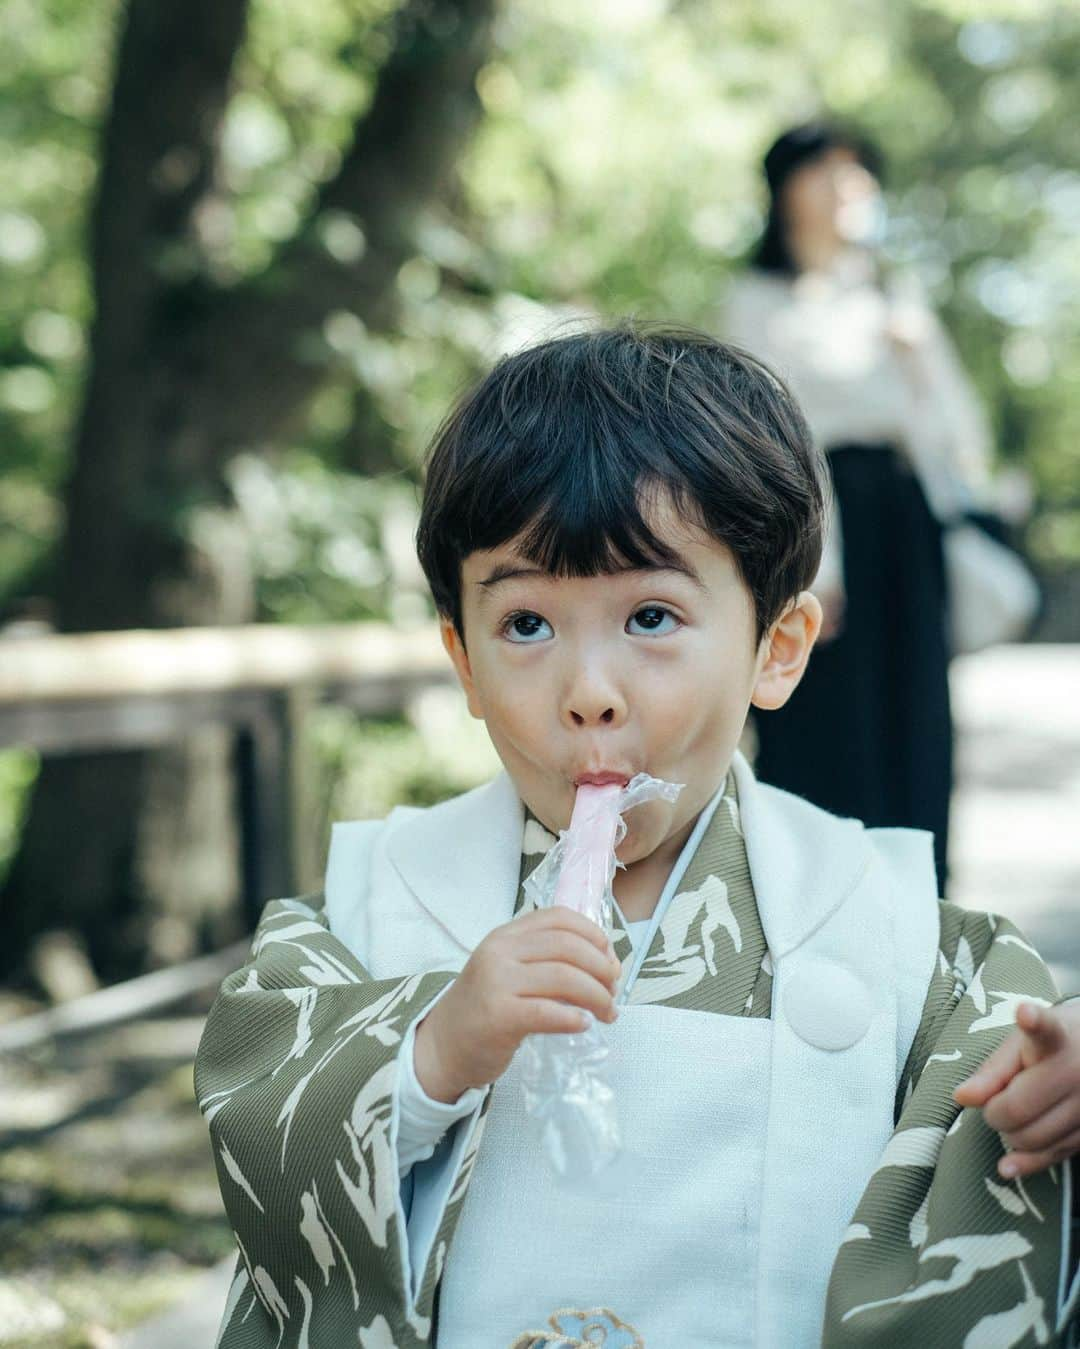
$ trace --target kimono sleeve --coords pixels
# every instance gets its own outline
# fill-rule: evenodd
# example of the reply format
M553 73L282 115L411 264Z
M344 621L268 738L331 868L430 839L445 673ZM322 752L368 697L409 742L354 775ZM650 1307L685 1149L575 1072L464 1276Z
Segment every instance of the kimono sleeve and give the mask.
M455 977L442 971L376 980L331 931L319 899L275 901L263 913L248 964L225 981L209 1015L195 1064L196 1096L206 1118L224 1203L241 1255L226 1307L218 1349L303 1349L317 1345L347 1344L392 1349L417 1349L430 1343L433 1296L479 1142L483 1110L461 1123L441 1209L425 1251L423 1270L412 1270L408 1226L400 1198L397 1153L399 1052L404 1036Z
M919 1029L900 1085L898 1125L872 1176L841 1245L830 1282L823 1339L828 1349L889 1349L920 1344L995 1347L1063 1344L1076 1304L1070 1285L1071 1162L1024 1180L1004 1181L996 1172L1005 1145L977 1108L959 1109L951 1092L1013 1031L1017 1005L1023 1000L1047 1005L1057 997L1052 978L1037 953L1009 921L942 904L942 946Z

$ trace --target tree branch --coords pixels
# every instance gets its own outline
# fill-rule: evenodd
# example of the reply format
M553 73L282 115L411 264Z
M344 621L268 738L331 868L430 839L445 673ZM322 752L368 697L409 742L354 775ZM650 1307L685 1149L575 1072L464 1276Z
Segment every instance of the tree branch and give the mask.
M102 165L93 214L91 248L97 303L97 329L110 347L124 337L137 346L144 340L147 311L161 283L155 267L163 246L183 239L189 230L192 211L212 183L217 140L234 59L244 37L248 0L130 0L118 49L112 99L103 136Z
M308 220L265 274L203 310L191 325L188 360L202 373L195 416L209 431L208 449L217 463L239 446L274 438L298 414L324 377L324 368L305 351L317 346L323 321L331 311L348 307L370 327L384 329L394 320L394 280L400 264L416 250L413 233L417 214L438 196L479 113L474 79L487 53L495 0L409 0L398 17L394 47L378 78L375 95L335 178L324 187ZM352 260L328 244L325 226L334 214L347 216L359 232L363 255Z
M129 0L118 48L112 100L106 119L91 231L91 258L96 298L89 369L65 497L67 525L56 582L56 620L63 628L110 627L144 620L152 608L149 583L132 586L138 578L153 575L149 557L142 552L147 538L160 533L161 506L147 494L167 439L158 393L164 374L155 366L151 335L164 285L158 266L164 247L184 241L194 209L212 181L218 131L226 103L232 65L244 33L248 0Z

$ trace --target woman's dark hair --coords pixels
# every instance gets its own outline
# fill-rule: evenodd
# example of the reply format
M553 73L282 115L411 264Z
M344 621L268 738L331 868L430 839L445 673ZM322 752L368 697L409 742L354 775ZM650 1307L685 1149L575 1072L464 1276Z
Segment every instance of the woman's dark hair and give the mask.
M433 438L418 532L417 551L440 614L450 617L464 640L460 586L461 564L469 555L519 537L522 555L554 576L588 576L673 563L674 555L652 531L646 517L665 493L683 517L729 548L753 600L760 637L817 573L824 527L823 467L800 410L784 384L754 357L697 332L667 327L625 324L551 340L503 359L457 404Z
M854 129L835 123L814 121L789 129L776 139L764 157L763 168L770 195L770 203L764 231L751 260L751 264L762 270L795 275L799 269L790 251L787 224L781 202L782 189L788 178L798 169L837 148L847 149L879 182L883 181L884 163L882 153L872 141Z

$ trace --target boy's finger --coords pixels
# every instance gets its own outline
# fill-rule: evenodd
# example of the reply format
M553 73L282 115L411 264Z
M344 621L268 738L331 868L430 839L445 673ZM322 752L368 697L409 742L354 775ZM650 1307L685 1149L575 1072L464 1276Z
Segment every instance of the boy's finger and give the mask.
M1067 1045L1067 1036L1063 1025L1050 1009L1029 1003L1021 1003L1017 1009L1016 1018L1017 1025L1027 1038L1034 1055L1028 1054L1027 1061L1049 1057Z
M988 1099L983 1107L984 1118L989 1126L1002 1133L1012 1134L1046 1117L1071 1099L1070 1082L1063 1079L1059 1067L1059 1060L1042 1060L1021 1071L1001 1090Z
M1014 1033L988 1057L976 1072L958 1085L953 1094L955 1102L963 1106L981 1106L1010 1082L1022 1066L1022 1053L1023 1041L1020 1034Z
M615 956L609 957L578 933L563 929L546 929L538 932L533 938L531 944L519 957L522 964L563 960L580 968L598 979L614 986L621 971L621 964Z
M1049 1110L1038 1112L1023 1122L1003 1128L991 1116L993 1107L997 1106L999 1098L991 1102L984 1110L984 1117L988 1125L1002 1134L1008 1144L1013 1150L1030 1153L1050 1151L1075 1132L1080 1131L1080 1114L1074 1101L1067 1095Z
M1011 1152L999 1160L998 1167L999 1175L1006 1179L1023 1178L1045 1170L1080 1152L1080 1129L1052 1149L1036 1152Z
M563 905L553 905L546 908L538 909L527 915L522 915L513 921L523 922L533 919L536 926L548 926L566 929L575 932L584 937L599 949L603 951L613 950L610 939L602 927L584 915Z

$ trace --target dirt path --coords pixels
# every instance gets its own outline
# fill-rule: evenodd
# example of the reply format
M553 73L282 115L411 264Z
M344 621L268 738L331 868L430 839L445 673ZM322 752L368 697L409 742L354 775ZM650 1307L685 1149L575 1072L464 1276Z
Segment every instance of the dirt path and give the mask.
M969 906L998 911L1015 920L1050 963L1062 993L1080 992L1080 646L1030 646L998 650L954 663L953 690L958 732L958 784L954 802L950 897Z

